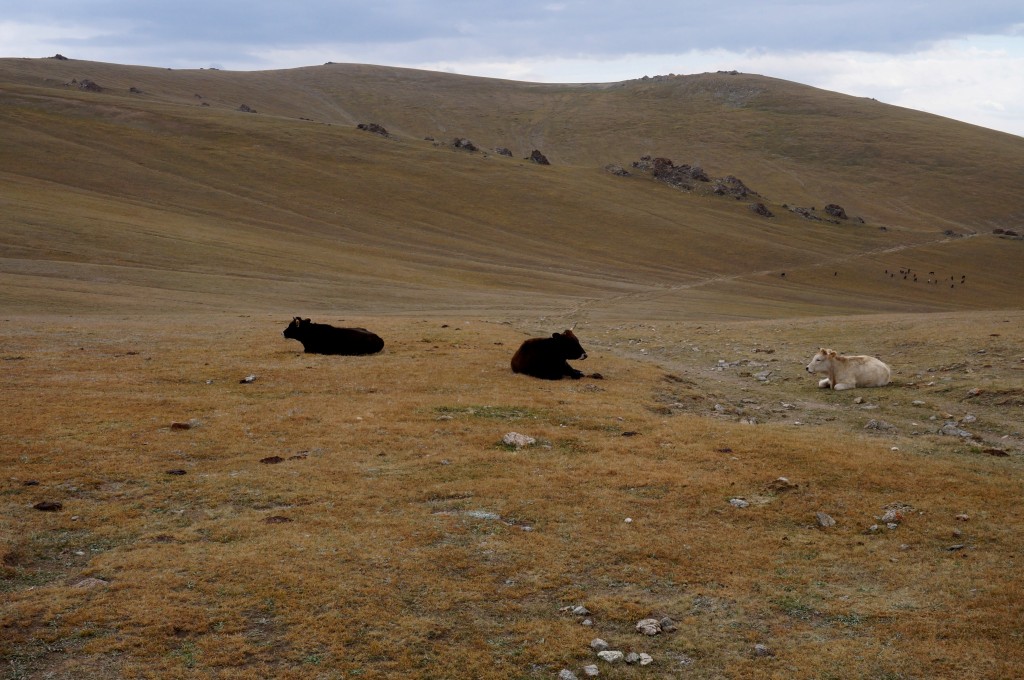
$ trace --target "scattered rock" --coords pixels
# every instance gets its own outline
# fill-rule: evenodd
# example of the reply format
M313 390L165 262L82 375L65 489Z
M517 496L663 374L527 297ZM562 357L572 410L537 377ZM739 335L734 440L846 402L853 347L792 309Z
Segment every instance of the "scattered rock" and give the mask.
M103 88L92 80L84 79L77 84L80 89L85 91L94 92L102 92Z
M997 448L991 447L983 449L983 453L999 457L1005 457L1010 454L1004 450Z
M600 638L594 638L590 643L590 647L596 652L604 651L609 649L609 644L604 640Z
M967 547L965 544L955 544L946 548L947 551L954 552L962 550Z
M53 56L54 57L49 57L52 59L64 61L69 59L67 57L59 53L58 53Z
M675 623L670 617L664 617L658 622L663 632L674 632L678 629Z
M502 443L507 446L512 446L518 449L528 446L534 445L537 442L535 438L515 432L509 432L503 436Z
M732 498L729 502L733 507L740 508L746 508L749 506L749 502L743 499L739 498Z
M388 137L389 134L385 127L376 123L359 123L356 128L359 129L383 136Z
M170 469L172 470L167 470L165 474L176 476L182 476L187 474L186 470L182 469Z
M818 511L820 512L816 512L816 518L818 525L822 528L830 528L836 526L836 521L831 516L826 513Z
M751 205L751 210L756 214L763 217L770 218L774 217L774 215L768 207L762 202L757 202Z
M597 677L599 674L599 668L595 665L588 665L583 667L583 673L589 677Z
M191 422L172 422L170 426L170 430L188 430L192 429L193 425Z
M591 612L586 607L581 605L571 607L571 613L577 616L590 616Z
M780 477L769 484L769 489L776 493L782 493L797 489L799 485L792 483L787 477Z
M760 644L755 644L753 652L754 656L759 658L774 657L775 655L773 651L766 645L758 643Z
M473 152L477 151L478 147L470 140L466 138L455 138L452 144L454 148L468 151Z
M530 161L540 165L551 165L545 155L538 150L534 150L531 154L529 158Z
M578 680L578 676L570 670L566 669L562 669L559 673L558 678L560 680Z
M641 666L647 666L653 663L654 660L652 656L646 653L639 653L639 662Z
M598 657L609 664L613 664L623 660L625 656L623 652L615 650L606 650L598 653Z
M625 655L624 660L627 664L632 665L637 664L640 660L640 655L635 652L631 652Z
M242 384L246 384L254 382L256 380L257 376L253 374L251 374L238 381Z
M896 430L895 426L883 420L870 419L864 427L864 429L880 431L887 431L887 432Z
M629 172L620 166L616 164L610 164L606 165L604 169L611 174L618 176L625 177L630 176Z
M494 150L495 153L499 155L508 157L512 157L513 155L510 149L503 147L496 147Z
M844 209L840 206L836 204L829 204L825 206L824 211L831 216L840 219L848 219L847 215Z
M45 501L34 504L33 508L39 511L48 512L56 512L62 510L62 503L54 501Z
M969 521L970 517L968 514L964 513L959 513L961 514L957 514L955 518L960 521Z
M864 401L863 397L857 397L853 399L853 404L862 404L865 402Z
M260 459L259 463L268 464L279 464L285 460L283 457L274 455L276 456L271 456Z
M31 479L23 482L23 486L38 486L40 483L36 480Z
M246 104L241 104L237 110L241 112L252 113L256 113L258 112Z
M109 584L109 582L102 579L91 577L87 577L75 583L72 587L87 589L99 586L104 586Z
M968 431L961 429L956 421L946 421L939 430L939 434L947 436L953 436L968 439L973 437L973 434Z
M660 623L657 619L649 618L638 621L635 627L637 631L645 635L652 636L658 635L663 631Z

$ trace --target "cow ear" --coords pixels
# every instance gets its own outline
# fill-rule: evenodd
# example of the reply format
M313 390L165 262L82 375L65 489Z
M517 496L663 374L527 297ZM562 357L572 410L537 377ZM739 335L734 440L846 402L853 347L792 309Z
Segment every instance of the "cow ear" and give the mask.
M556 332L552 334L552 338L559 338L561 334Z

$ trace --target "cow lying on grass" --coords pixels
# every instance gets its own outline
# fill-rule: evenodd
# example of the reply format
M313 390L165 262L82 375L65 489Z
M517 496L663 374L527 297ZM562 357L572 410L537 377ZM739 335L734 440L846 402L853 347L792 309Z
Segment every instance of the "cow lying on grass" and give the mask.
M581 378L584 374L569 365L566 360L586 359L587 355L581 346L577 338L571 330L567 330L562 333L555 333L549 338L533 338L525 340L513 356L511 366L513 372L550 380L558 380L565 376L575 379Z
M384 343L381 337L363 328L339 328L327 324L313 323L308 319L294 318L283 332L285 338L297 340L302 343L305 353L340 355L365 355L377 353L383 349Z
M830 388L836 390L844 390L859 387L880 387L889 383L892 369L885 363L874 357L862 355L841 355L831 349L821 348L805 368L810 373L827 373L828 377L819 381L818 386L822 388Z

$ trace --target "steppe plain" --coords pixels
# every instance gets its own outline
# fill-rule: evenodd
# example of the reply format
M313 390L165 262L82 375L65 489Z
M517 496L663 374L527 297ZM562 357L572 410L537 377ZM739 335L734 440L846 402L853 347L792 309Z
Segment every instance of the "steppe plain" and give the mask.
M0 458L1 650L6 678L551 678L595 663L606 678L1008 678L1021 676L1024 415L1024 230L1024 139L921 113L754 75L727 73L655 77L621 83L542 85L349 64L260 73L169 70L58 59L0 59ZM573 327L588 352L582 381L543 382L511 374L507 362L522 339ZM366 357L309 356L280 333L294 315L377 330L387 341L382 354ZM802 367L820 346L881 357L896 369L888 387L835 393L820 389ZM646 156L700 166L714 181L673 187L631 164ZM604 663L589 644L652 656L649 666ZM731 175L757 193L739 198L707 190ZM674 624L655 637L636 632L637 620L668 617ZM509 431L537 440L523 449L501 443ZM360 122L384 126L387 136L356 128ZM848 217L832 220L827 204L841 205ZM550 166L525 160L541 150Z

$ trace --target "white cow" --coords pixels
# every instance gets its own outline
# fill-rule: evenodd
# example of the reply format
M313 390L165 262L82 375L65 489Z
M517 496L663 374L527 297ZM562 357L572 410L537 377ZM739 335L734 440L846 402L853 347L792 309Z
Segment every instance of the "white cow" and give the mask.
M875 357L860 355L841 355L831 349L821 348L805 368L810 373L827 373L828 377L819 381L818 386L822 388L831 388L835 390L844 390L859 387L879 387L890 383L891 367Z

